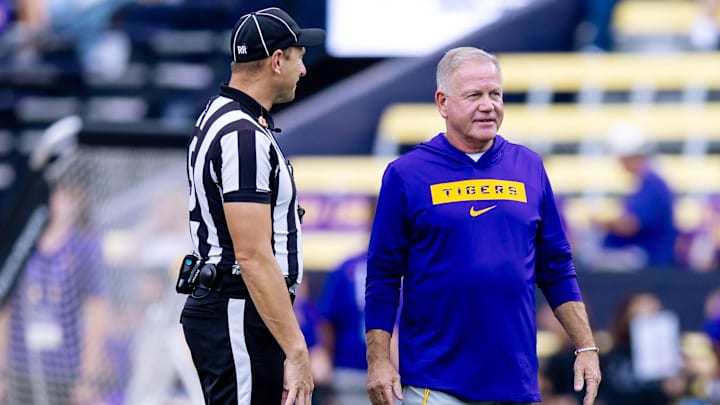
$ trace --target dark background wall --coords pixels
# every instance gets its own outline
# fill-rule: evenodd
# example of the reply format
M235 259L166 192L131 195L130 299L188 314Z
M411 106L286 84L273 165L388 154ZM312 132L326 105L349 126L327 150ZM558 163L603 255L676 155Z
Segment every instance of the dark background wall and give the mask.
M662 301L666 308L676 312L680 318L681 328L685 330L703 330L703 312L704 300L712 290L720 287L720 274L716 273L701 274L689 273L679 269L656 271L650 269L642 272L623 274L600 272L579 272L578 281L583 292L592 321L597 327L604 328L609 327L616 306L621 299L632 292L650 292L656 294Z

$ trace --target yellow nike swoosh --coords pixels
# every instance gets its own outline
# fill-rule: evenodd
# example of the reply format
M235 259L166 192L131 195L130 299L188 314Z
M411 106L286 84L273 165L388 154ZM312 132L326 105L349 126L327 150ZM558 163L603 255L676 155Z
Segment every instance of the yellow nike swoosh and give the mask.
M474 210L476 209L472 206L471 205L470 212L470 216L472 217L476 217L485 213L495 208L497 206L495 205L479 210Z

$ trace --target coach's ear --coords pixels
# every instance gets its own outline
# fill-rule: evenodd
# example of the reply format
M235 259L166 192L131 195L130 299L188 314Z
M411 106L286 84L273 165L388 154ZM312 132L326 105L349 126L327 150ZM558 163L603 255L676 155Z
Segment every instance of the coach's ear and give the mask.
M446 105L447 100L447 96L442 92L438 89L435 93L435 102L438 108L438 110L441 116L445 119L448 117Z

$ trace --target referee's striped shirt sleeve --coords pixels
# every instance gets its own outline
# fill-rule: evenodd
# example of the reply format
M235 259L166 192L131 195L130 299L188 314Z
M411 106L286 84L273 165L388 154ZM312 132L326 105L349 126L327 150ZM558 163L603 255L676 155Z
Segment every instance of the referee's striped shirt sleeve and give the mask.
M242 128L224 135L220 141L221 153L221 172L224 202L247 202L270 203L271 194L270 189L271 166L269 157L271 145L270 140L262 134L258 134L253 128Z

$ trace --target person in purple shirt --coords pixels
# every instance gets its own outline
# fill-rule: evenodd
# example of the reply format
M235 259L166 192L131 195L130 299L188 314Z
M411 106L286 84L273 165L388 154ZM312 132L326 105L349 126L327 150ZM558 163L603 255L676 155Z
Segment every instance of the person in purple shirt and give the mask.
M641 129L629 123L619 123L611 131L609 138L609 149L619 160L621 165L632 177L635 183L635 189L623 199L621 214L616 217L595 220L594 224L604 234L601 252L593 266L613 270L636 270L648 268L667 269L676 265L675 245L678 232L674 224L674 193L652 165L652 145L646 141Z
M322 344L332 361L333 370L332 383L333 392L336 403L352 405L369 403L365 389L367 370L364 318L364 310L365 302L364 291L366 271L367 253L363 252L347 259L338 267L329 273L323 287L318 304L321 317L320 334Z
M593 404L601 378L597 350L577 281L572 256L541 156L523 146L511 143L497 134L503 119L503 90L499 63L494 56L478 48L462 47L449 50L438 64L435 100L447 130L390 163L384 173L370 238L366 283L366 326L369 398L374 405L391 405L395 395L405 405L436 404L495 404L539 402L535 285L539 287L575 346L574 390L586 389L584 405ZM403 302L399 323L399 371L390 360L390 342L401 293Z
M7 303L0 311L0 364L6 367L0 396L4 395L6 404L14 405L39 403L54 405L77 403L89 403L101 399L105 335L103 326L107 320L107 287L100 238L88 227L83 219L89 210L82 204L83 190L76 180L62 178L51 190L49 205L49 220L26 264L25 269Z
M716 288L709 293L705 300L705 309L704 314L705 320L704 331L710 342L712 355L716 361L716 365L711 374L702 376L704 389L706 398L714 403L720 402L720 288Z

